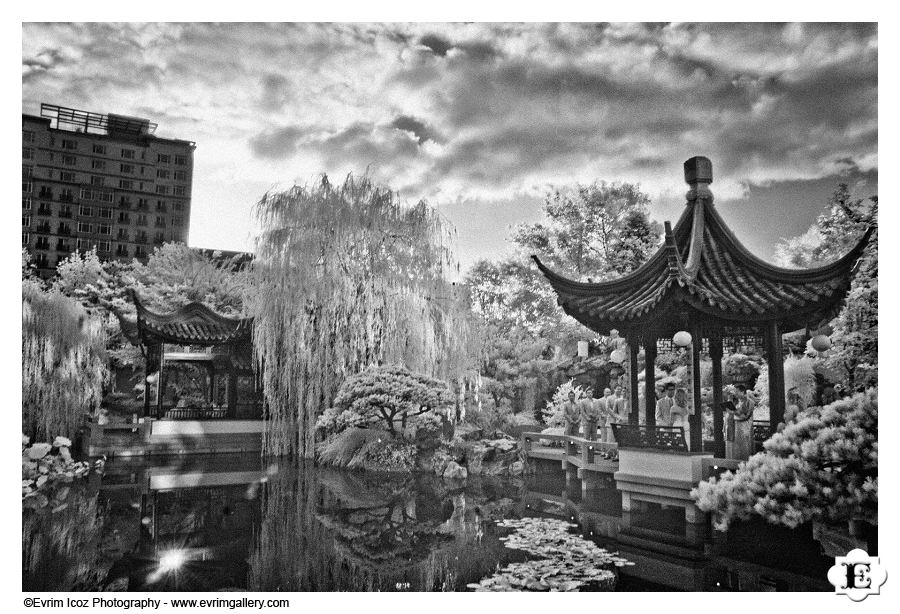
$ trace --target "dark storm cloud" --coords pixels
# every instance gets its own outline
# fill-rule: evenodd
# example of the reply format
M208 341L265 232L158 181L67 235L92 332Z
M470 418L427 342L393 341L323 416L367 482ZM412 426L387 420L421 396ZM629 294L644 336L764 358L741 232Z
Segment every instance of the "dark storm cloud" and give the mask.
M419 41L419 43L427 47L436 55L441 56L445 56L449 50L453 47L452 43L446 39L436 34L429 34L422 37Z
M431 127L422 121L413 117L405 115L400 115L392 121L390 125L396 129L412 133L420 144L430 140L437 143L443 142L443 138Z
M264 131L248 141L253 154L261 158L272 159L282 159L292 157L297 150L299 140L307 133L303 129L291 126Z

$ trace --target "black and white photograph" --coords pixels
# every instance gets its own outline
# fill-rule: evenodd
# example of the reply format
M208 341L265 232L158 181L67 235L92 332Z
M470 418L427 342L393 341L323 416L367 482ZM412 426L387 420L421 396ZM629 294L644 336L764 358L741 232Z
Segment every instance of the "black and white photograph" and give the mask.
M22 210L21 227L21 586L16 608L67 607L62 595L115 611L204 606L276 611L308 607L294 592L764 592L817 593L841 611L865 600L884 606L899 565L879 535L878 408L878 191L879 23L847 13L847 21L784 20L607 22L601 5L575 21L393 21L186 21L71 21L21 21ZM612 607L596 596L577 609Z

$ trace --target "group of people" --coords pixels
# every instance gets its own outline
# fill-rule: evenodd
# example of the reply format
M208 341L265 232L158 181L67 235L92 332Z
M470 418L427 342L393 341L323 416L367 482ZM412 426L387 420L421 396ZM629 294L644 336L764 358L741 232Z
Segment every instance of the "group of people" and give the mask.
M579 399L574 391L570 392L563 406L567 435L578 435L580 423L588 421L596 421L600 441L613 442L612 425L627 423L629 418L629 405L621 385L614 389L606 388L601 398L586 397ZM748 459L752 451L752 421L754 405L744 385L739 384L728 392L728 400L725 436L727 458ZM679 427L683 429L686 446L691 449L691 433L690 416L694 415L694 409L688 398L687 390L670 382L664 386L656 402L655 419L657 425Z
M579 426L584 421L596 421L600 442L613 442L612 424L627 423L629 409L627 400L624 394L624 389L620 386L616 386L615 391L609 388L605 388L603 397L599 398L585 397L578 400L575 392L571 391L568 396L568 400L563 404L563 410L566 422L566 435L577 435Z

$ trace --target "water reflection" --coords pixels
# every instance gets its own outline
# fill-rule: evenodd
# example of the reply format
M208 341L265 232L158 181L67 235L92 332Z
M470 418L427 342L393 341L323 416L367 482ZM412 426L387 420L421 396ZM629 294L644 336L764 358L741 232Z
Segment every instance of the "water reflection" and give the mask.
M23 511L23 589L28 590L245 590L288 591L460 590L532 555L505 547L500 538L511 533L497 522L531 516L575 523L580 536L636 564L616 570L615 590L829 590L824 574L830 564L820 553L818 545L806 531L781 531L767 525L742 525L723 537L686 524L679 510L646 504L624 514L614 480L598 481L587 491L567 486L561 471L541 473L526 480L474 478L460 484L426 475L404 476L367 474L302 465L287 461L272 464L254 456L217 457L110 463L104 481L71 485L61 504Z

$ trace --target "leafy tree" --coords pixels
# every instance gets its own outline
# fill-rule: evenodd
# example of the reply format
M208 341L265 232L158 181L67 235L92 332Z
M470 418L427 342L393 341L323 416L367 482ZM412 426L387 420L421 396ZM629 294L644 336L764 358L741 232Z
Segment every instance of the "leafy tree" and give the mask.
M331 407L318 418L316 427L328 433L337 433L351 427L385 429L394 437L406 435L410 430L421 431L433 430L439 425L441 412L451 408L455 401L455 397L445 382L427 375L413 373L401 365L374 366L347 378L341 385Z
M54 289L44 290L38 280L29 278L23 281L22 296L22 392L23 432L36 440L51 440L57 436L74 437L84 412L93 412L99 407L104 385L108 376L105 347L106 338L100 321L89 314L76 302Z
M722 476L701 483L691 493L701 510L717 513L716 527L723 531L734 521L759 516L774 524L781 524L792 528L811 520L838 522L860 517L877 524L878 451L877 436L877 388L820 408L814 407L802 412L797 419L764 443L764 451L754 455L734 472L725 472Z
M575 384L573 379L560 385L555 392L543 411L545 423L549 426L554 427L565 426L566 422L563 406L568 400L569 393L574 391L576 403L586 398L591 398L592 393L591 388L587 388Z
M649 197L641 191L638 185L627 183L596 181L591 184L559 189L548 195L544 206L545 220L534 224L521 224L514 230L513 241L522 248L538 254L550 266L582 279L589 277L598 280L618 277L633 270L647 259L657 247L660 230L659 225L648 220Z
M878 319L878 234L876 230L860 261L847 298L837 317L830 323L833 347L823 356L826 365L844 374L845 382L852 390L861 385L868 386L877 383ZM878 203L877 195L862 200L852 198L847 185L841 183L816 221L804 235L783 241L776 249L776 258L782 266L803 267L821 266L846 254L856 243L864 231L871 226L877 227Z

